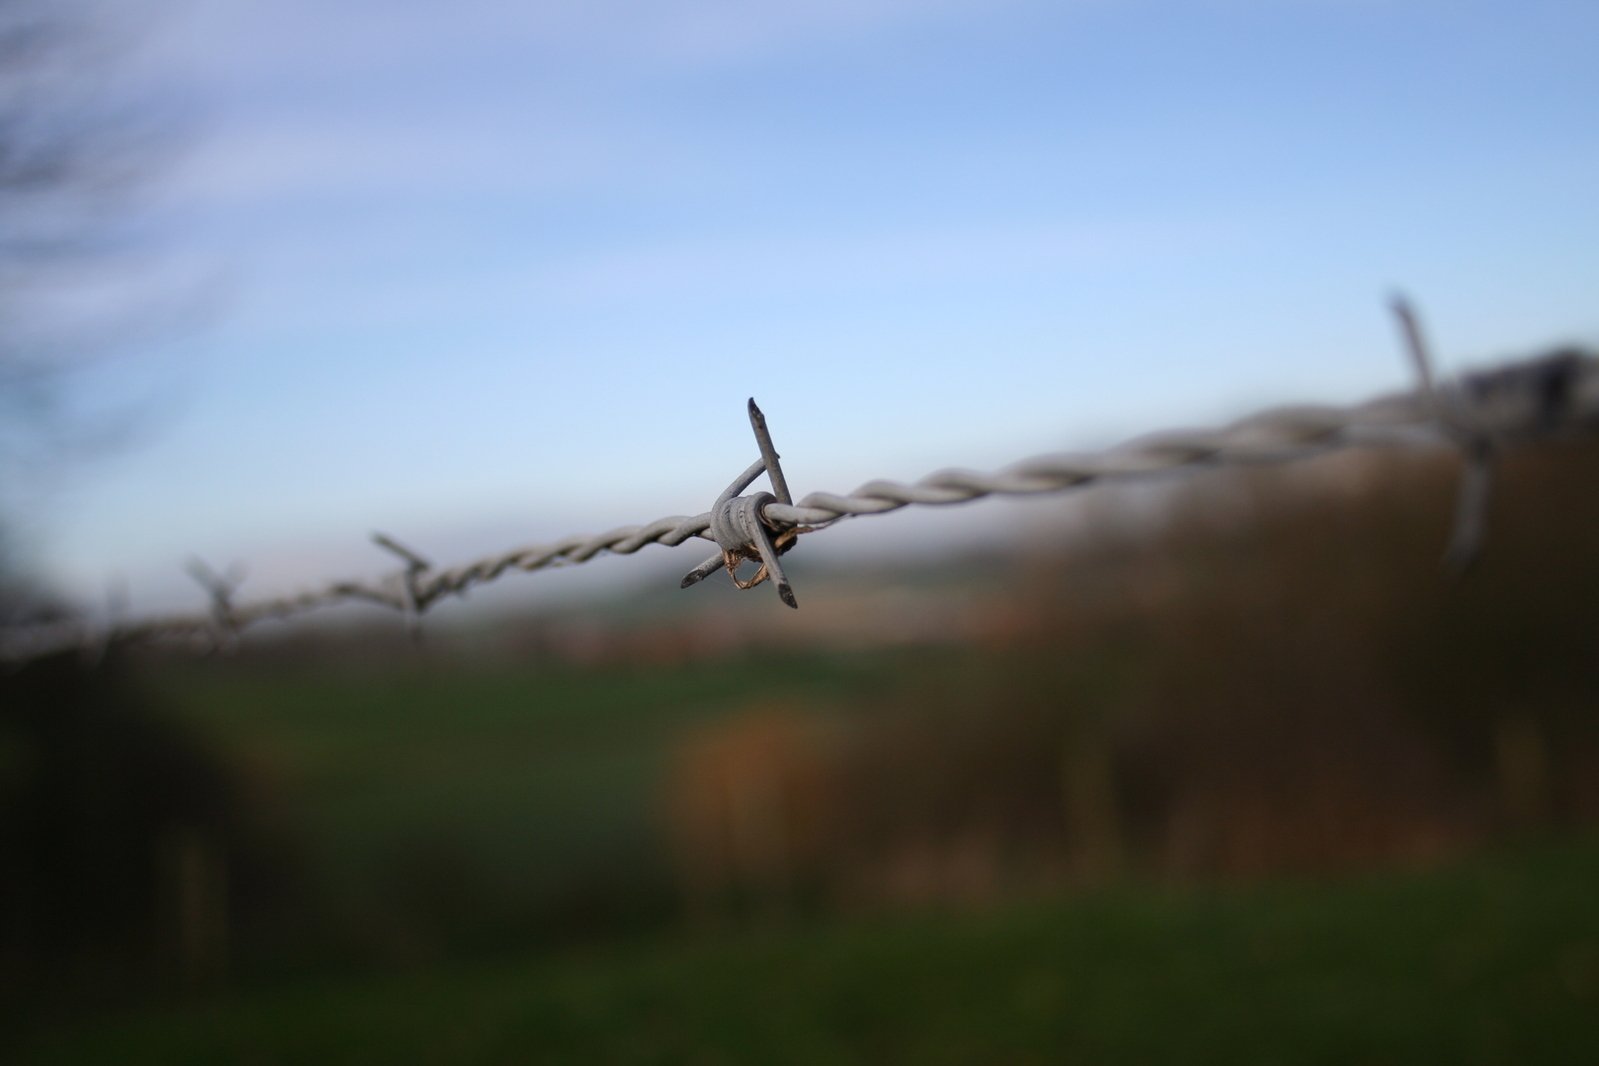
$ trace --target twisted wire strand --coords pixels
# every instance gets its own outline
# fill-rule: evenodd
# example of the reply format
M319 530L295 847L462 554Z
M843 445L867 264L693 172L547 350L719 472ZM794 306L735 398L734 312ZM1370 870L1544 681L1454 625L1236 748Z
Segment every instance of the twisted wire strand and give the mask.
M1350 406L1308 405L1271 408L1219 427L1169 431L1139 437L1104 451L1039 455L991 472L947 468L910 483L881 479L869 481L848 493L812 492L793 504L769 503L762 512L768 524L809 534L846 518L885 514L911 506L956 504L995 495L1017 496L1058 493L1094 483L1131 480L1204 466L1282 462L1353 447L1456 446L1458 434L1438 417L1437 385L1393 393ZM343 580L292 595L227 605L229 637L256 623L290 618L338 604L361 601L417 614L443 599L496 580L511 571L528 572L583 563L603 553L630 555L653 543L674 547L696 538L710 540L711 513L676 515L591 536L575 535L550 543L524 546L449 568L397 572L375 583ZM1482 431L1503 443L1579 428L1599 428L1599 358L1570 352L1502 365L1451 386L1469 405ZM98 630L82 620L62 620L0 630L0 659L19 662L62 651L119 644L177 640L212 648L222 644L215 613L197 613L119 622ZM1553 368L1562 374L1557 417L1551 417L1549 387Z

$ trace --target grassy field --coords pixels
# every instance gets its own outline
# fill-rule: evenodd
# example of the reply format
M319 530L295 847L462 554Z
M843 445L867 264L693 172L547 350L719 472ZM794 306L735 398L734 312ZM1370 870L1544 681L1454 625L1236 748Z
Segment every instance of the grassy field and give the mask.
M886 1063L1026 1062L1429 1063L1589 1063L1599 1054L1599 841L1531 849L1438 871L1330 883L1168 893L1148 889L1017 905L980 914L930 914L698 937L665 937L630 946L375 979L322 980L227 996L159 1013L107 1019L24 1049L29 1063L529 1062Z
M959 686L960 657L923 652L860 655L810 653L661 666L589 668L494 666L370 670L270 669L258 663L186 664L150 676L161 706L244 778L291 839L326 919L394 958L413 960L492 951L503 941L581 939L595 927L658 926L676 905L659 817L659 784L678 741L697 727L776 699L818 716L867 713L885 693L902 690L908 664L948 692Z

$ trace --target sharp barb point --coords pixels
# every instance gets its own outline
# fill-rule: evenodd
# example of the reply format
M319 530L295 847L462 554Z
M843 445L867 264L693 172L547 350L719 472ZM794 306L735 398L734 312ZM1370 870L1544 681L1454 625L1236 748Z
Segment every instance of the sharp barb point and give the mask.
M680 584L680 588L686 589L698 583L724 565L724 556L719 554L704 561L685 575Z

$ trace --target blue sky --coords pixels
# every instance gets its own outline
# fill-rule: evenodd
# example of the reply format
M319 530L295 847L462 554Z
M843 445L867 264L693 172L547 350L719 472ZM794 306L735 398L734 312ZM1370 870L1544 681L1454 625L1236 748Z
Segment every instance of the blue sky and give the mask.
M251 559L262 591L385 566L363 538L379 527L452 559L464 553L702 509L753 456L742 400L760 398L798 493L1084 445L1290 399L1345 400L1408 383L1382 299L1396 285L1414 294L1450 366L1598 337L1599 4L1355 1L894 0L549 4L479 0L442 4L218 0L169 15L147 36L147 68L201 110L200 133L161 191L168 248L217 279L206 323L86 384L91 391L167 398L141 446L75 471L42 521L46 569L66 589L89 597L120 573L141 605L194 597L174 578L185 555Z

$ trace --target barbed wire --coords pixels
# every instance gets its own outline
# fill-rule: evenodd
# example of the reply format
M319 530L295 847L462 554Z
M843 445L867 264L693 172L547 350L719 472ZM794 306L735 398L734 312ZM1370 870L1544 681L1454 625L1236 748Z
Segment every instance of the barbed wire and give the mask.
M517 548L444 569L384 533L373 534L374 543L400 558L405 568L375 582L339 581L291 595L236 603L243 574L235 569L220 575L196 559L187 568L210 598L209 611L134 620L122 618L120 608L101 626L85 618L66 618L0 629L0 659L12 664L75 649L94 659L116 644L183 640L208 649L234 648L242 630L266 620L283 620L340 603L367 602L400 611L414 635L421 614L440 601L509 574L583 563L603 553L630 555L651 544L676 546L697 538L715 542L721 550L682 579L685 589L724 566L741 589L772 581L786 605L798 606L778 558L804 536L848 518L881 515L912 506L956 504L988 497L1058 493L1093 483L1124 481L1206 466L1282 462L1347 448L1449 446L1461 451L1464 467L1447 561L1456 569L1469 564L1481 544L1493 457L1501 450L1524 440L1599 428L1599 357L1572 348L1506 363L1444 383L1438 380L1413 311L1397 297L1393 305L1417 379L1417 387L1350 405L1302 405L1271 408L1221 426L1152 433L1100 452L1045 454L990 472L950 468L909 483L874 479L847 493L813 492L793 502L762 413L751 398L748 410L761 456L729 485L709 511ZM740 495L764 472L775 491ZM745 560L760 564L752 579L737 576Z

